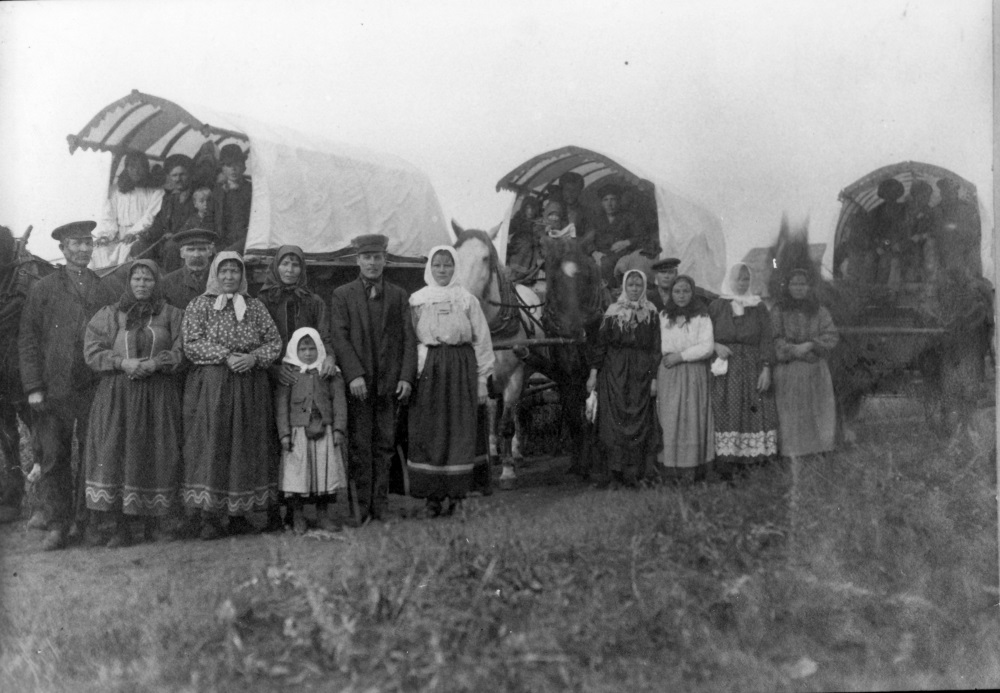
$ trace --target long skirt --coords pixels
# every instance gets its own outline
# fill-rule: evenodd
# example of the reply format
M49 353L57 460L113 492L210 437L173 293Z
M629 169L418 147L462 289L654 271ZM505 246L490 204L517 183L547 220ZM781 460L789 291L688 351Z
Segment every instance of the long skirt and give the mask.
M609 348L599 374L597 386L598 401L597 416L597 427L599 439L606 449L609 470L623 472L623 465L640 464L646 454L656 451L661 442L656 420L656 402L650 391L653 374L649 371L649 353L636 348Z
M158 373L142 380L131 380L123 373L116 373L100 379L90 414L84 454L86 469L85 496L88 509L100 511L121 511L128 515L165 516L178 505L182 471L182 377Z
M424 368L418 379L415 394L408 407L409 443L407 466L410 479L410 492L413 497L439 500L446 498L462 498L473 489L473 477L482 475L486 460L476 460L476 438L478 407L478 380L475 353L470 344L453 346L445 345L429 348Z
M291 429L291 451L282 452L279 486L279 490L284 493L302 496L318 497L330 495L347 486L342 447L334 445L333 428L328 425L322 438L312 440L307 437L305 427L297 426Z
M234 374L224 365L194 366L187 376L184 396L184 445L185 477L182 498L186 508L236 515L263 510L276 501L278 457L276 427L273 415L271 387L265 370L256 368L248 373Z
M696 468L714 458L713 417L708 379L709 373L705 361L691 363L685 362L668 369L660 362L657 379L657 409L663 437L663 449L657 458L666 468Z
M779 421L779 446L781 454L787 456L798 456L824 452L833 450L835 441L836 419L835 401L831 376L827 363L824 358L812 363L800 360L778 364L774 372L774 381Z
M760 367L757 347L745 344L728 344L733 353L728 360L727 374L712 377L712 399L715 430L714 437L716 459L747 464L777 455L777 442L778 416L773 389L760 393L757 389Z

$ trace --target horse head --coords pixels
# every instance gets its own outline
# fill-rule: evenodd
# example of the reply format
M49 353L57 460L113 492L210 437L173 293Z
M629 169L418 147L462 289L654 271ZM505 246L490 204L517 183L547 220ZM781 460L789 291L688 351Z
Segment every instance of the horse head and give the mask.
M454 246L459 260L456 270L459 284L465 288L474 296L482 300L486 300L493 275L501 271L497 252L488 234L480 230L465 230L456 223L452 222L456 238Z

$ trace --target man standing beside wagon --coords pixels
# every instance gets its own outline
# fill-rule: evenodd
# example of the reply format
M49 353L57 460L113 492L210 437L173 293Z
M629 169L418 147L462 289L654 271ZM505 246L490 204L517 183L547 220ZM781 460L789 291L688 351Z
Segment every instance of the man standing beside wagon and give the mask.
M36 430L40 459L36 462L42 511L29 522L29 526L49 529L43 546L47 550L59 549L81 533L86 523L86 509L83 502L82 468L74 475L71 458L74 430L81 450L87 434L87 423L97 377L85 363L83 347L84 334L88 323L99 309L115 301L116 297L88 266L93 250L92 230L97 226L93 221L79 221L58 227L52 233L66 259L66 265L38 281L28 294L20 322L19 351L22 384L30 406L37 417Z

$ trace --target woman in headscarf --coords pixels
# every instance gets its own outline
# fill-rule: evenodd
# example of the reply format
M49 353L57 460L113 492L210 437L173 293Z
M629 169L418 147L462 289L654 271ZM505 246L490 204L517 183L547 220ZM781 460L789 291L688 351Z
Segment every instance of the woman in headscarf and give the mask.
M695 281L687 275L681 275L674 281L669 299L660 315L661 347L662 356L657 375L657 405L663 440L661 460L669 475L679 480L696 480L704 477L705 465L714 458L713 420L707 362L714 350L714 337L712 323L702 302L695 299Z
M445 514L452 514L457 504L474 486L474 480L485 472L483 460L478 470L475 452L478 406L486 403L488 377L492 374L495 361L489 328L479 303L458 281L456 272L457 254L451 246L436 246L431 250L424 275L426 286L410 296L409 302L418 343L418 380L409 405L409 451L407 463L411 496L427 499L427 511L430 516L441 515L445 499L449 501Z
M334 362L329 314L325 300L309 289L304 252L299 246L287 245L278 248L272 261L258 296L277 326L281 338L282 352L287 348L291 335L301 328L308 327L317 330L326 348L326 356L318 365L318 374L324 378L332 378L337 371ZM293 387L299 376L299 369L284 361L272 366L270 370L272 381L276 386ZM287 527L295 526L295 504L286 503L283 497L281 505L285 508L283 524ZM326 516L327 504L317 505L317 520L326 530L331 522ZM282 524L280 512L276 506L269 521L269 528L273 530Z
M709 312L713 326L715 360L712 365L712 399L715 430L714 437L716 467L722 477L730 480L735 472L743 472L752 464L765 462L777 455L777 410L771 385L774 345L770 314L759 296L750 293L751 273L747 264L738 263L730 269L724 294L709 305Z
M88 366L101 375L88 423L95 435L88 436L83 456L86 472L86 504L90 511L114 518L114 530L107 542L108 547L124 546L132 539L125 516L145 516L146 537L167 536L167 528L158 525L157 518L166 518L178 509L182 446L181 407L183 381L177 374L183 363L182 342L182 311L166 303L160 288L160 272L154 261L138 260L131 265L127 287L119 302L102 308L88 323L83 347Z
M214 258L204 294L190 302L183 320L184 353L194 366L187 376L184 397L184 444L185 478L182 496L186 509L201 512L201 539L214 539L222 534L222 515L229 515L229 533L253 531L246 514L272 509L276 500L277 442L268 369L281 352L281 338L273 320L261 302L248 296L245 265L237 252L223 251Z
M125 262L137 237L151 227L161 207L165 190L154 185L150 177L148 159L142 152L130 151L124 157L123 169L105 205L103 217L94 233L95 245L90 266L96 268L110 267Z
M829 311L818 302L813 291L813 277L807 269L795 269L790 274L771 316L775 341L776 361L774 380L779 422L779 449L782 456L797 457L833 450L836 426L835 399L827 357L840 339Z
M655 307L646 297L646 276L641 270L629 270L624 275L623 290L617 301L608 307L601 323L592 359L587 391L597 391L597 433L604 446L610 477L601 481L601 485L623 483L631 488L642 476L647 457L656 452L660 445L656 421L656 377L660 354L660 319Z
M328 307L324 300L309 289L304 252L298 246L286 245L278 248L258 296L276 324L282 343L282 351L286 348L293 333L304 326L316 329L327 348L327 357L320 366L319 374L324 377L331 377L335 371ZM298 369L284 363L275 365L271 370L272 377L282 385L291 386L297 377Z

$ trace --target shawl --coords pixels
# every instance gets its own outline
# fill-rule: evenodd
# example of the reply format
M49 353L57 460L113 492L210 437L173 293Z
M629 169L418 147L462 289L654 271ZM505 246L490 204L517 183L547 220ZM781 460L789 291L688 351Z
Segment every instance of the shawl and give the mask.
M466 293L466 289L459 284L458 259L457 253L453 247L445 245L439 245L430 250L424 272L424 279L426 286L410 296L409 305L414 306L431 303L441 303L452 300ZM431 264L435 255L440 252L448 252L455 264L455 270L449 283L445 286L439 286L433 276Z
M637 324L650 321L656 310L655 306L646 298L647 284L645 273L640 270L633 269L627 271L623 277L622 283L623 289L617 300L608 307L605 313L605 319L613 319L623 331L633 330ZM640 276L642 280L642 291L638 300L634 301L629 300L624 289L627 280L632 273Z
M283 245L278 248L273 259L268 268L268 272L260 291L263 294L269 295L272 299L276 300L284 293L291 293L304 298L312 295L308 287L306 266L304 253L299 246L291 245ZM278 267L282 259L289 254L298 258L301 266L301 272L295 284L285 284L278 273Z
M129 270L124 292L118 302L117 310L126 314L126 329L131 330L147 322L151 317L160 313L166 302L162 290L161 274L156 263L150 259L139 259L132 262ZM152 273L155 281L150 298L146 300L140 300L135 297L131 285L132 272L139 266L149 269Z
M310 327L303 327L297 329L292 335L287 346L285 355L281 362L297 367L300 373L304 373L310 370L319 370L323 364L327 356L326 349L318 331ZM299 342L306 337L311 337L315 344L317 349L317 358L313 363L307 364L300 360L297 353Z
M696 294L696 285L693 279L687 275L680 275L674 282L673 286L682 281L687 282L691 288L692 294L691 299L687 305L683 307L678 306L674 303L671 288L671 293L662 312L670 322L675 322L679 325L689 321L694 317L708 314L703 304Z
M740 262L733 265L727 277L727 284L722 294L721 298L730 301L732 310L734 316L742 316L745 312L745 308L758 306L761 301L761 296L750 294L748 289L747 293L737 294L735 287L741 269L745 268L749 274L752 282L752 270L744 263Z
M238 323L242 321L247 310L246 301L247 289L246 268L241 256L236 251L223 251L216 255L210 268L205 291L203 295L217 297L213 305L214 310L223 310L229 301L232 301ZM223 293L218 277L218 269L222 262L234 260L240 264L243 274L240 286L236 293Z

